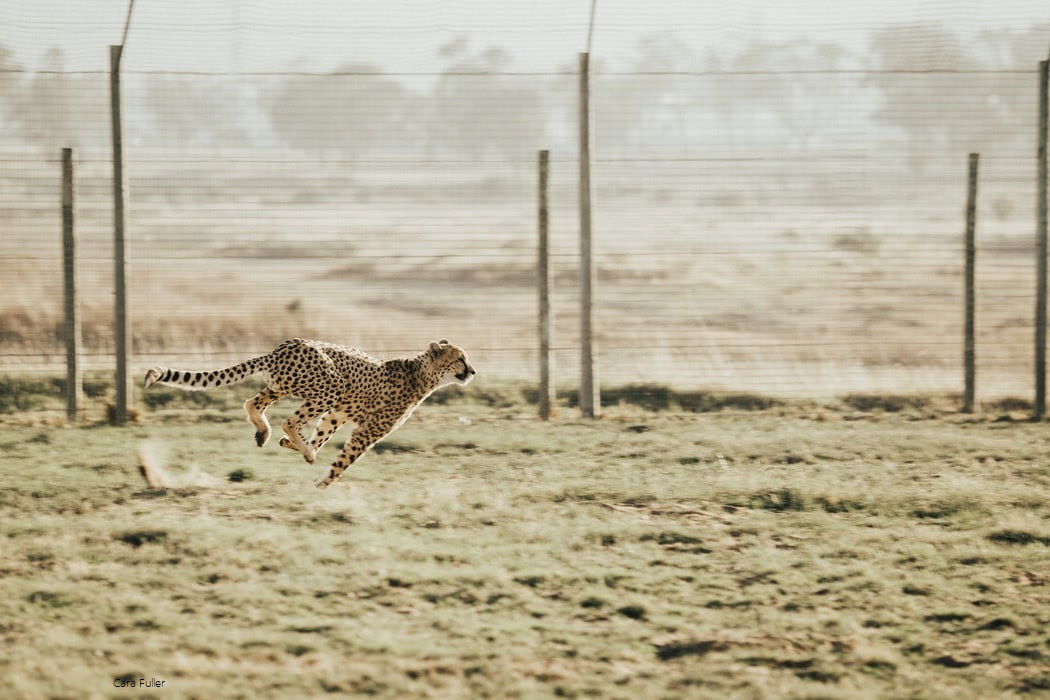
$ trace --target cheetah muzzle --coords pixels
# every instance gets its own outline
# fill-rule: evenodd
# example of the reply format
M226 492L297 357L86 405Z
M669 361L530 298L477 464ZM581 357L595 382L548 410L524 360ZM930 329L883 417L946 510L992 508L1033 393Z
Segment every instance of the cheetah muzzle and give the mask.
M304 402L281 426L285 435L279 445L299 452L308 463L313 463L318 452L342 425L350 421L354 427L339 456L330 466L326 475L314 484L320 488L326 488L370 448L406 421L412 413L433 391L450 384L467 385L477 374L463 350L444 339L430 343L427 349L413 357L379 361L354 348L317 341L295 338L282 342L270 353L222 370L190 371L156 367L145 373L145 388L160 383L189 390L200 390L237 383L255 374L264 373L268 376L266 387L244 403L248 418L256 429L255 440L259 447L266 445L272 432L265 411L282 397L295 396ZM302 434L302 427L316 420L316 428L308 442Z

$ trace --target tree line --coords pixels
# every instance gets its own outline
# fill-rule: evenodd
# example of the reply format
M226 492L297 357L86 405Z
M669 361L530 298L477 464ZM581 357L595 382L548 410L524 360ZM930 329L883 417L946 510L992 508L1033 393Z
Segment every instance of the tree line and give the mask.
M690 45L672 31L641 37L631 55L621 59L595 58L593 86L596 141L605 154L679 154L695 146L709 155L836 152L876 144L906 152L918 167L931 152L976 150L1025 155L1033 138L1021 126L1032 121L1036 101L1034 76L988 71L1032 70L1050 45L1050 23L1019 31L986 31L967 41L937 25L891 25L874 31L863 48L826 41L749 39L718 50ZM152 146L286 149L314 156L360 158L405 155L423 158L501 159L517 157L543 147L571 149L575 143L576 93L575 61L568 61L550 74L516 74L511 56L499 47L476 47L461 38L442 47L434 57L435 75L422 86L368 63L346 63L325 74L287 74L270 76L138 74L125 75L125 116L128 141ZM5 144L101 146L108 143L108 81L105 75L67 72L59 48L47 53L43 71L22 71L10 52L0 46L0 108Z

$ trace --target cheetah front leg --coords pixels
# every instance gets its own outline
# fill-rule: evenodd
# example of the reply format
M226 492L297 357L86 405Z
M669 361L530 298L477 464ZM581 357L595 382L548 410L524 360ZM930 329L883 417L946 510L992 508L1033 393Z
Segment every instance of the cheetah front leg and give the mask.
M307 400L282 424L282 428L286 435L290 447L300 452L308 463L314 463L316 456L315 451L305 443L301 430L305 424L327 412L335 401L330 396L319 399Z
M345 444L339 457L330 467L327 476L314 483L317 488L325 488L335 480L351 465L364 454L367 450L393 430L394 424L385 425L367 424L355 429Z
M271 434L271 428L265 412L272 404L287 394L278 392L270 387L266 387L255 396L247 400L244 405L249 420L256 428L255 439L259 447L265 446Z

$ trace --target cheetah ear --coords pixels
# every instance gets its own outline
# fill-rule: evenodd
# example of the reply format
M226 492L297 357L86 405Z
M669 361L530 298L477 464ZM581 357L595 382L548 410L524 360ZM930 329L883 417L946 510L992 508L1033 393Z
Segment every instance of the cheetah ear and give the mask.
M440 339L438 342L439 345L448 345L449 343L449 341L448 340L443 338L444 339Z
M441 348L440 344L436 342L431 342L429 346L430 352L435 355L440 352Z

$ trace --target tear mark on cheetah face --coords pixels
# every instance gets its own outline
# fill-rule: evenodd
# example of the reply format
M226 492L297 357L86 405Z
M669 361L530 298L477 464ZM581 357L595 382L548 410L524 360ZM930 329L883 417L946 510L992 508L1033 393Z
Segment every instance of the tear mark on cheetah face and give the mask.
M462 385L470 383L477 374L476 370L472 367L465 351L449 343L446 338L430 344L429 351L441 376L441 386L457 382Z

